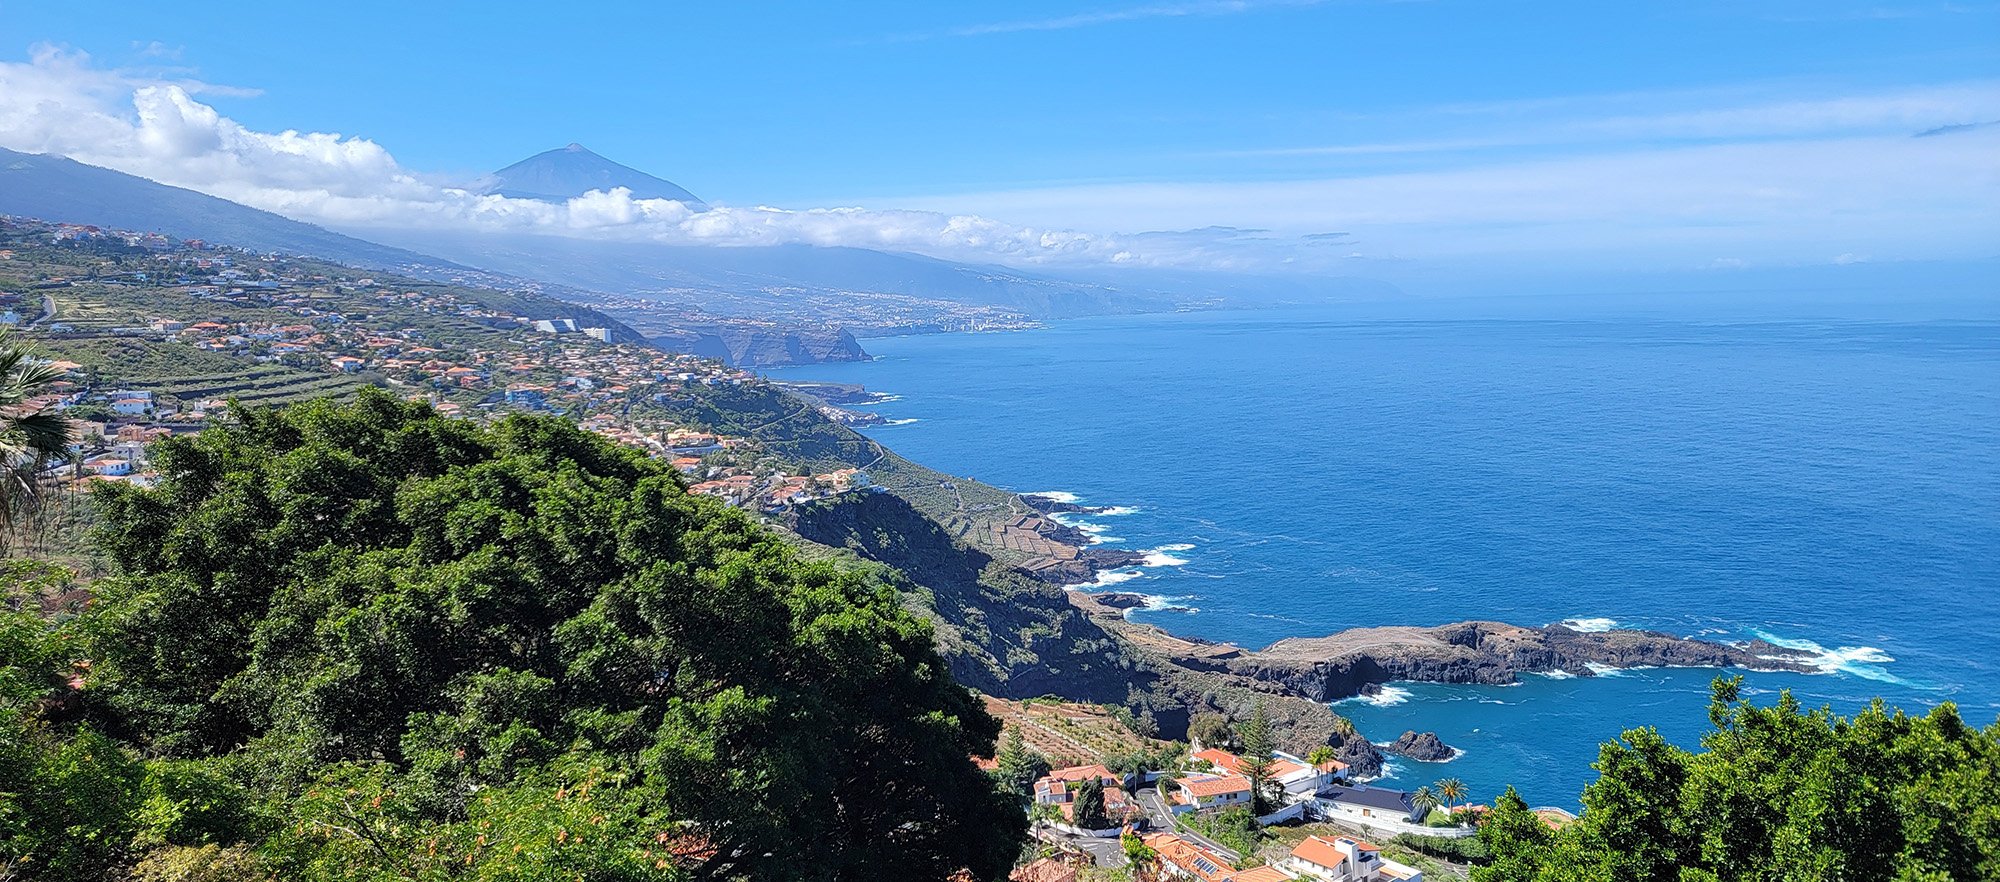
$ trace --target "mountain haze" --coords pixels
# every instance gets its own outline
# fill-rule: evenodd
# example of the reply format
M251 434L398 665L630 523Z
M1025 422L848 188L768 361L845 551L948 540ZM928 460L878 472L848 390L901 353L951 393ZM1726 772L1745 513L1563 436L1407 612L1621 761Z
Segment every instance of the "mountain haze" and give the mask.
M574 142L565 147L543 152L508 166L475 182L471 188L476 193L545 201L563 201L593 190L609 191L621 187L629 189L634 199L667 199L682 202L695 211L707 210L707 204L679 185L607 159Z
M894 294L1013 309L1041 318L1057 318L1170 308L1172 299L1164 295L1130 292L1110 285L1084 283L995 266L970 265L916 255L857 248L792 244L765 246L679 246L637 241L611 241L570 237L427 230L369 231L390 241L486 269L589 290L638 295L671 290L730 293L753 301L760 296L782 297L785 290Z
M159 233L182 239L199 239L251 250L315 257L366 268L404 267L415 264L451 268L448 262L401 248L385 246L219 198L54 155L21 153L0 148L0 213L44 220Z

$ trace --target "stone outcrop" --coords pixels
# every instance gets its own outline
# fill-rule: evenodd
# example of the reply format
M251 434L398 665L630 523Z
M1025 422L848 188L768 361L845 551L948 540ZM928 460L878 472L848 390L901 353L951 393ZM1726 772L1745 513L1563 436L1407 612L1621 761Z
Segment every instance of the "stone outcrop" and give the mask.
M1381 750L1415 760L1427 762L1441 762L1455 757L1456 751L1447 745L1433 732L1419 733L1413 730L1407 730L1393 742L1381 746Z
M1151 625L1129 621L1125 613L1146 603L1143 595L1118 592L1094 595L1071 591L1068 598L1105 632L1116 637L1153 677L1153 691L1186 711L1215 710L1242 720L1261 702L1283 731L1281 742L1286 749L1301 753L1318 744L1332 745L1356 778L1380 774L1382 753L1327 707L1327 703L1367 692L1393 680L1496 685L1514 683L1523 673L1560 671L1580 676L1595 676L1594 666L1617 668L1672 666L1817 671L1800 653L1759 641L1727 645L1648 631L1578 632L1564 627L1529 628L1494 622L1465 622L1433 628L1393 627L1354 629L1325 637L1284 639L1260 651L1175 635ZM1453 751L1433 734L1409 732L1392 745L1416 759L1447 760Z
M1359 694L1366 685L1397 681L1506 685L1531 672L1563 672L1577 676L1595 676L1594 666L1623 669L1641 667L1700 667L1806 671L1817 670L1799 653L1759 641L1736 645L1684 638L1658 632L1627 630L1580 632L1560 626L1533 628L1476 620L1431 628L1405 627L1360 628L1320 638L1291 638L1223 662L1219 668L1236 676L1280 684L1286 692L1321 701L1333 701Z

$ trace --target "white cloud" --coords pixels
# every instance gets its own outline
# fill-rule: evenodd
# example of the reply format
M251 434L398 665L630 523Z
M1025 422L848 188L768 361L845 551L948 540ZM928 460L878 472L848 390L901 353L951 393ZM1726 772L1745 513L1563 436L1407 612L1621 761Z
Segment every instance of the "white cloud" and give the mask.
M1485 153L1480 145L1522 137L1519 131L1453 133L1427 142L1463 152L1443 167L1362 174L1333 172L1287 180L1122 183L945 195L899 200L907 209L717 207L699 213L673 201L634 199L628 191L595 192L558 204L474 194L404 167L374 140L328 133L251 131L199 99L205 94L241 94L200 81L101 69L81 55L43 48L26 63L0 63L0 147L59 154L341 229L470 229L674 244L856 246L1029 267L1118 266L1319 272L1367 260L1466 259L1513 263L1586 262L1632 266L1699 266L1722 254L1768 263L1825 263L1828 254L1866 254L1877 260L1991 255L2000 237L2000 127L1959 128L1933 137L1910 137L1917 130L2000 116L2000 87L1978 83L1806 101L1772 101L1651 113L1574 114L1575 100L1464 110L1461 116L1501 120L1503 128L1564 105L1533 137L1548 140L1605 138L1559 154ZM1350 149L1387 152L1381 140ZM1662 146L1644 138L1690 137Z
M381 144L331 133L253 132L194 97L212 87L192 81L156 80L93 67L86 56L44 48L27 63L0 63L0 146L27 152L52 153L218 196L299 219L345 228L476 229L726 246L799 243L884 248L951 258L1024 264L1127 261L1150 266L1208 266L1214 261L1198 250L1142 248L1135 239L1014 224L947 212L834 208L799 210L721 206L699 213L671 200L635 199L627 190L595 191L560 204L474 194L404 169Z
M1219 224L1266 227L1285 238L1331 229L1352 231L1367 256L1462 257L1501 260L1586 259L1681 263L1720 248L1757 249L1761 256L1798 263L1824 261L1828 246L1906 258L1989 256L2000 239L2000 131L1981 130L1934 138L1887 136L1717 144L1481 164L1461 168L1329 178L1234 183L1133 183L946 195L915 204L948 204L995 216L1029 216L1068 226L1103 228L1135 215L1169 228Z

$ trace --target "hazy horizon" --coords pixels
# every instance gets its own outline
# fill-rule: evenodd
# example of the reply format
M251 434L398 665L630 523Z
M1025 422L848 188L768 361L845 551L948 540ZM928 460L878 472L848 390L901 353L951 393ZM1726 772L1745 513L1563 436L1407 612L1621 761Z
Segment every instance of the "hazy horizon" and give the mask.
M356 234L406 229L513 233L685 245L846 245L1051 273L1146 279L1145 271L1383 278L1421 295L1643 289L1650 278L1674 289L1834 289L1881 285L1880 274L1840 270L1884 263L1966 283L2000 255L2000 51L1980 36L2000 27L2000 5L1693 3L1666 7L1239 0L1150 4L1028 4L1003 15L882 3L845 11L793 7L779 14L625 6L553 17L536 28L422 13L355 8L330 11L245 6L195 22L166 10L10 9L0 48L0 148L60 154ZM694 192L710 206L600 191L559 202L480 194L472 183L501 166L570 142ZM598 45L614 32L674 35L661 52ZM429 70L478 70L477 76L427 77Z

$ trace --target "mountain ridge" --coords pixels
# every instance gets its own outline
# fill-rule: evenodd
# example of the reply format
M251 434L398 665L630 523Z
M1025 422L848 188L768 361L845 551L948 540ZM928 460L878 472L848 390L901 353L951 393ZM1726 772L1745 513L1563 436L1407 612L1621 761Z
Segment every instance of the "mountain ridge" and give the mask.
M166 234L174 238L222 242L245 250L283 253L335 261L365 268L386 269L421 265L446 269L471 269L458 264L400 247L385 245L216 197L53 154L31 154L0 148L0 213L60 222Z

